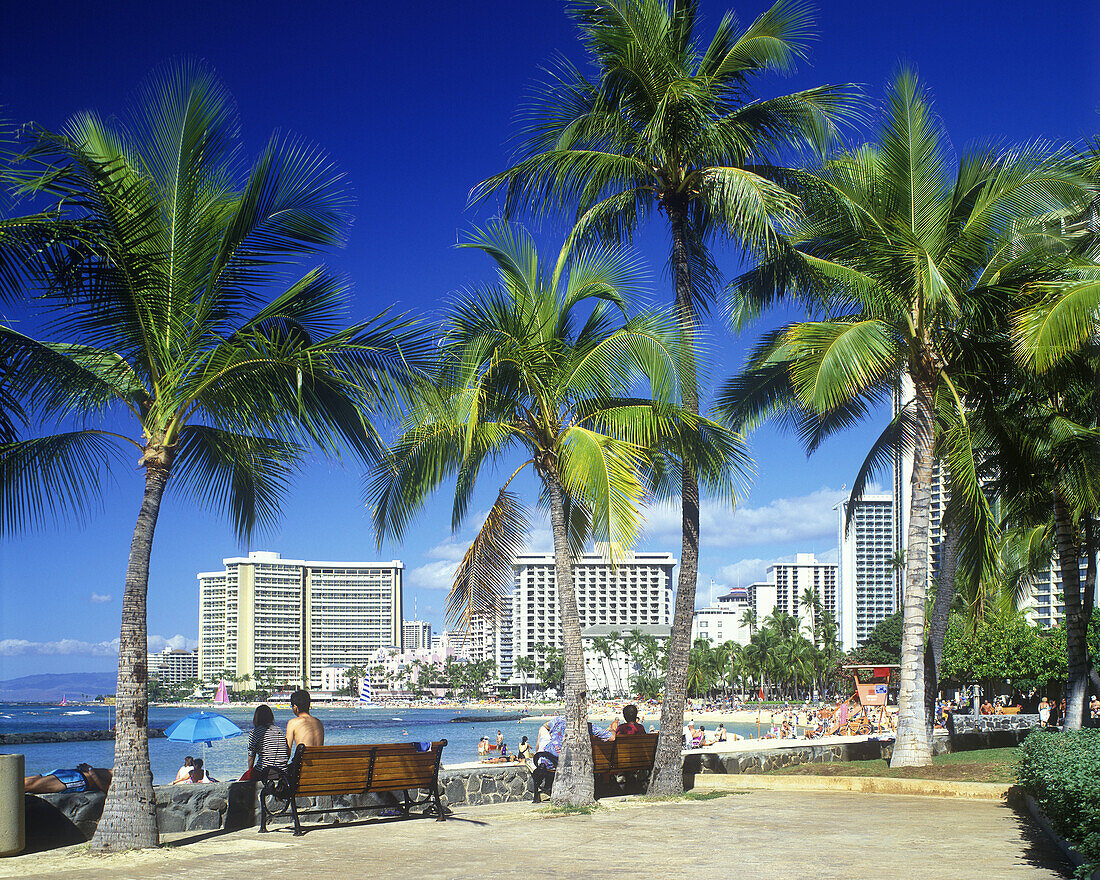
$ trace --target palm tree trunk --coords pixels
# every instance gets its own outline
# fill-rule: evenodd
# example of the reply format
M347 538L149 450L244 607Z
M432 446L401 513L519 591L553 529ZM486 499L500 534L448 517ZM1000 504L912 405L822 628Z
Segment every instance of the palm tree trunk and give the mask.
M926 724L924 666L925 640L925 609L928 581L929 534L934 425L932 384L923 377L914 376L916 421L910 511L906 555L906 588L904 597L898 729L890 767L923 766L931 763L931 745Z
M1097 537L1094 519L1091 513L1086 513L1083 518L1084 523L1086 566L1086 576L1082 591L1083 598L1082 602L1083 606L1082 611L1086 631L1096 604L1097 556ZM1090 666L1095 662L1096 657L1089 657L1088 662ZM1088 647L1086 638L1086 651Z
M133 534L123 596L116 701L116 729L114 775L91 845L92 850L104 852L157 846L159 842L155 799L148 747L148 718L147 633L146 604L151 548L160 507L169 472L165 467L147 465L144 496Z
M935 719L935 704L938 691L938 678L951 606L956 592L955 582L958 553L958 532L945 523L941 563L936 593L929 621L929 636L925 659L925 700L926 722L930 745Z
M681 451L682 489L682 544L673 621L669 643L668 662L658 744L648 794L652 796L675 796L683 793L681 749L691 628L694 616L699 554L699 488L691 449ZM673 251L672 257L676 299L675 305L682 349L681 380L683 408L691 415L699 414L698 393L695 378L694 345L695 326L690 266L685 226L686 215L682 207L666 206L671 228Z
M556 579L563 638L564 679L566 728L553 787L552 802L557 805L581 806L595 804L592 751L587 718L587 699L582 640L568 542L562 487L555 474L545 475L551 503L551 520L555 551Z
M1065 729L1081 729L1083 722L1089 668L1088 663L1086 634L1087 620L1082 605L1078 547L1075 538L1075 529L1071 513L1060 490L1054 490L1054 512L1058 554L1066 612L1067 659L1068 665Z

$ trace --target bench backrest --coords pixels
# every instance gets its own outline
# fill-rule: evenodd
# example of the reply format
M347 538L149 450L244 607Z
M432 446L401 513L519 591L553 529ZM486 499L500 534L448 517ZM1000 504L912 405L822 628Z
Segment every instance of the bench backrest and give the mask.
M445 740L432 743L428 751L419 751L414 743L313 746L297 746L289 775L296 783L295 793L299 797L350 794L430 787L434 783Z
M606 742L596 737L592 737L594 768L595 773L621 771L625 772L640 770L649 771L652 767L657 747L658 733L646 734L623 735L610 742Z

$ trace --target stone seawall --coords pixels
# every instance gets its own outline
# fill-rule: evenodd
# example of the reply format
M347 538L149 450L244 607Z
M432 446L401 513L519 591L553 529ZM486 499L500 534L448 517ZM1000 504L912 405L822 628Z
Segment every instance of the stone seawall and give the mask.
M853 742L818 744L808 743L778 747L765 747L759 749L687 754L684 758L684 774L689 779L697 773L746 774L762 773L798 764L890 759L893 748L893 741L862 740ZM934 754L941 754L950 750L946 737L936 737L934 741Z
M39 743L58 743L115 740L115 730L74 730L72 731L42 731L23 733L0 733L0 745L13 745ZM165 734L163 729L149 728L148 733L149 738L163 738Z
M949 728L952 751L964 751L988 748L1012 747L1021 743L1033 729L1039 729L1041 725L1038 714L1000 715L969 715L953 714Z
M230 783L167 785L156 786L158 825L162 833L189 831L237 830L259 824L258 788L252 783ZM28 852L83 842L92 838L106 799L104 793L61 793L44 795L26 795ZM450 806L470 806L523 800L531 796L530 774L523 765L500 765L494 766L440 771L440 789L443 802ZM298 800L299 809L309 810L337 807L341 812L325 812L308 817L307 822L343 822L391 814L400 801L399 796L387 792L329 798L303 798ZM273 819L272 825L277 827L291 821L288 815Z

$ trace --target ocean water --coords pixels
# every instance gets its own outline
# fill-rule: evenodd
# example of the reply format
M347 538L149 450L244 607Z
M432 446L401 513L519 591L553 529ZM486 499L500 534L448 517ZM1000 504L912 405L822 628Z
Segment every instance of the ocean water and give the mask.
M326 744L449 740L442 757L444 766L477 760L476 745L482 735L495 742L498 729L513 752L524 734L534 744L542 719L499 720L491 710L369 707L315 707L312 713L326 725ZM247 734L251 727L252 709L225 707L217 710L240 726L245 734L209 745L180 743L161 738L150 739L150 759L156 784L172 782L186 755L203 757L210 776L223 781L238 778L247 767ZM0 733L64 730L106 730L113 721L113 708L95 705L50 706L42 704L0 704ZM114 764L114 744L113 740L83 742L0 745L0 753L24 753L27 774L47 773L56 768L74 767L81 762L108 768ZM192 708L150 707L150 727L165 728L188 713L199 710ZM726 724L728 731L755 736L755 725ZM293 714L287 709L274 708L276 723L283 728ZM472 722L452 722L457 716L476 716L487 720Z

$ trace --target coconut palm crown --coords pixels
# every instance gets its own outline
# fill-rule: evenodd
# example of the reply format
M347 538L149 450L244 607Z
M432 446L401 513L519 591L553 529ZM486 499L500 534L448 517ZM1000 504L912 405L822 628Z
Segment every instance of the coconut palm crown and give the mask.
M227 513L241 538L276 521L292 477L311 447L370 455L381 445L364 414L393 405L396 383L419 359L419 334L401 321L379 318L345 327L346 285L319 267L299 275L289 264L340 242L348 219L346 187L322 153L292 139L272 138L252 167L242 166L235 106L211 72L195 64L170 67L149 82L126 126L84 112L57 134L35 128L30 148L5 178L50 206L40 213L7 221L0 229L0 281L9 300L24 294L43 331L35 337L0 322L0 378L15 434L0 444L0 528L5 536L61 515L86 515L95 508L110 474L142 470L144 489L125 577L118 673L114 778L92 847L113 850L157 845L158 839L147 736L146 601L153 534L164 494L172 486L192 501Z
M780 0L743 29L731 13L722 18L708 44L700 40L697 0L589 0L567 4L595 70L594 77L562 60L525 112L521 158L513 167L483 182L475 191L475 200L503 188L506 215L526 209L538 212L576 211L575 237L599 235L614 241L628 238L655 211L666 215L671 238L670 264L681 347L684 407L691 413L699 413L696 340L700 311L709 303L719 277L708 248L716 241L731 241L748 252L773 250L780 230L794 219L799 200L783 186L786 175L780 159L807 150L816 154L835 137L837 124L850 114L852 89L827 85L758 101L752 91L761 74L789 72L806 54L812 29L811 7L796 0ZM699 523L699 482L694 461L681 453L682 545L660 741L650 795L682 794L680 743L698 565Z
M975 350L998 329L987 325L1000 314L1019 273L1029 271L1036 252L1060 245L1037 228L1038 218L1089 200L1089 184L1061 153L1039 143L1018 149L980 149L963 156L951 171L948 141L915 74L903 70L889 89L879 144L869 144L830 160L819 173L799 175L805 217L790 234L790 249L742 277L735 286L736 314L743 319L779 296L797 296L825 320L794 323L766 335L743 374L723 389L719 405L728 424L743 428L764 413L782 411L802 433L811 452L829 434L853 424L901 389L895 416L875 443L852 488L855 501L872 475L902 449L914 457L905 572L903 645L898 738L892 761L895 766L928 763L931 747L924 706L925 597L928 589L930 496L934 453L947 470L952 498L949 519L969 540L960 553L972 572L988 571L996 565L995 528L981 481L965 398Z
M446 316L438 368L419 390L390 458L373 472L368 494L379 540L388 532L400 537L428 495L447 477L456 477L452 527L457 528L465 518L474 486L485 465L498 465L507 453L518 452L524 460L507 480L459 569L448 603L451 621L469 621L474 614L495 615L500 596L512 585L512 558L521 549L527 528L518 496L507 489L517 474L532 465L552 525L565 665L566 733L553 791L554 802L580 804L593 802L584 664L576 596L572 585L572 560L590 537L609 545L613 562L634 545L642 525L641 514L663 443L676 443L685 423L728 459L742 456L738 438L719 426L684 414L679 406L678 340L671 319L657 314L627 315L627 297L639 291L637 268L620 251L566 244L553 267L543 267L529 237L499 225L475 234L467 245L488 254L496 264L498 283L463 295ZM733 489L723 474L715 479L717 491ZM649 396L637 396L633 387L640 381L648 386Z

